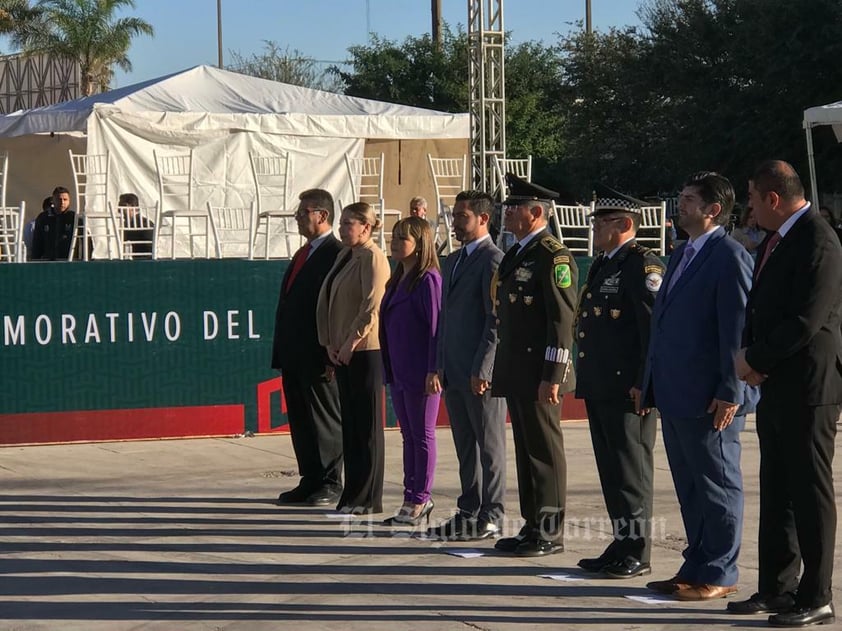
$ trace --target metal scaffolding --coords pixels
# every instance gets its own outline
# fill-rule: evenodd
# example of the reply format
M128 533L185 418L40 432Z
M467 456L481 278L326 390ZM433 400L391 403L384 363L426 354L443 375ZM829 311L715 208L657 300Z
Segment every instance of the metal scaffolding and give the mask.
M471 117L471 156L472 178L475 187L493 194L496 183L493 173L493 157L505 158L506 149L505 130L505 94L503 0L468 0L468 33L470 64L469 87L469 109Z

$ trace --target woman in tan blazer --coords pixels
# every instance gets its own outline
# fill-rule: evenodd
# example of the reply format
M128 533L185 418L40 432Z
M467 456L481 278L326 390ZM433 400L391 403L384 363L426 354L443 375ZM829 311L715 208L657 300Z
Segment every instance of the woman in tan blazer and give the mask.
M390 268L386 257L371 238L373 231L379 228L379 221L370 205L359 202L343 208L339 226L340 238L345 246L321 287L316 314L319 341L327 350L338 385L342 420L345 486L336 510L357 514L382 513L384 465L383 373L378 330L380 305L390 273Z

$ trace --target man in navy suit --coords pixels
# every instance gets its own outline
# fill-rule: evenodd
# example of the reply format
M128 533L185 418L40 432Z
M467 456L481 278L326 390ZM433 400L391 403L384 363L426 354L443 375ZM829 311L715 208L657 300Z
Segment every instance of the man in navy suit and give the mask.
M442 267L443 289L437 355L437 372L428 376L428 393L443 390L459 465L461 493L457 501L458 512L448 521L430 530L430 534L444 539L475 540L497 536L503 524L506 462L506 408L504 399L491 396L491 378L497 344L497 327L491 293L491 282L504 254L494 245L489 233L489 224L494 208L494 199L485 192L464 190L457 195L453 212L453 228L463 247L448 256Z
M320 288L327 274L331 269L342 246L333 234L334 202L330 193L321 189L311 189L299 194L300 203L295 216L299 232L308 241L295 255L282 280L276 314L271 367L282 370L283 390L286 399L291 437L301 477L300 485L279 495L278 503L323 506L335 503L342 491L341 475L343 458L341 422L338 391L335 379L324 371L328 362L326 350L318 343L315 313Z
M740 433L745 421L740 406L745 403L747 386L736 377L735 360L740 344L753 262L746 250L723 230L734 204L734 190L725 176L703 171L688 178L679 197L679 226L689 234L689 241L675 251L654 305L650 343L640 408L659 407L662 419L663 437L684 524L687 541L683 564L673 578L649 583L650 589L684 600L704 600L724 597L737 591L737 563L742 532L743 504Z
M842 337L839 330L842 307L842 249L833 229L805 199L803 185L792 166L783 161L768 161L758 166L749 183L749 199L760 225L772 233L760 247L743 339L744 347L737 359L737 371L749 383L762 384L757 413L757 430L760 448L759 590L746 601L728 603L729 612L741 614L773 613L768 622L774 626L798 627L833 622L835 614L831 600L831 582L834 559L836 520L832 465L835 437L842 399Z

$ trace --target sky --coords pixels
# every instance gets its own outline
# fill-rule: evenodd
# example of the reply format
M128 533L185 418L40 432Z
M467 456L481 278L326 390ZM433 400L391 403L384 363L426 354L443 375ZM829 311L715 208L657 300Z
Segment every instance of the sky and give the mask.
M263 52L265 40L275 41L282 49L296 50L308 57L332 62L346 60L348 46L367 43L369 30L380 37L401 41L406 37L431 32L431 2L427 0L222 0L223 64L231 63L231 50L245 57ZM129 14L148 20L155 30L155 37L142 36L135 39L128 53L134 69L129 73L117 71L112 87L121 87L202 64L218 65L217 16L217 0L135 0L136 7ZM504 29L511 32L513 42L532 40L556 42L556 34L570 32L578 20L584 20L585 0L504 0ZM636 14L639 0L591 0L594 29L606 30L610 27L640 24ZM467 24L467 0L442 0L443 18L453 27ZM14 52L1 45L2 53Z

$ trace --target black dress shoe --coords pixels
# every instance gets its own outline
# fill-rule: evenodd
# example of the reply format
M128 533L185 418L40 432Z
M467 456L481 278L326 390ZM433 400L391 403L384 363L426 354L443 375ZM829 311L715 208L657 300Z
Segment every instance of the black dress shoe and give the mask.
M514 553L518 546L526 540L532 534L532 528L526 525L524 525L516 536L512 537L506 537L498 539L495 543L494 548L499 551L507 553Z
M482 519L473 520L466 525L464 531L456 538L460 541L475 541L482 540L499 536L500 530L500 526L495 522Z
M300 504L305 502L312 492L312 491L299 485L296 488L280 493L278 497L277 503L281 505Z
M542 539L527 539L517 546L514 552L516 556L527 557L538 557L563 552L564 548L563 544Z
M617 561L611 556L604 554L595 558L585 558L578 561L577 565L581 568L588 572L597 573L602 572L603 568Z
M835 620L835 613L832 602L829 604L814 608L802 607L797 607L788 612L780 613L770 616L768 621L771 626L786 627L802 627L821 624L832 624Z
M459 538L474 520L467 514L460 512L455 514L448 520L435 527L427 529L427 535L445 540L450 540Z
M651 565L647 562L642 562L630 556L620 561L616 561L602 568L602 573L610 578L619 579L627 579L649 574L651 573Z
M308 495L304 502L306 504L312 506L325 506L333 504L338 501L338 500L341 495L342 489L333 487L323 487Z
M789 612L794 608L794 598L792 594L788 593L777 595L765 595L756 593L746 600L729 602L726 608L727 612L734 614L745 615Z

